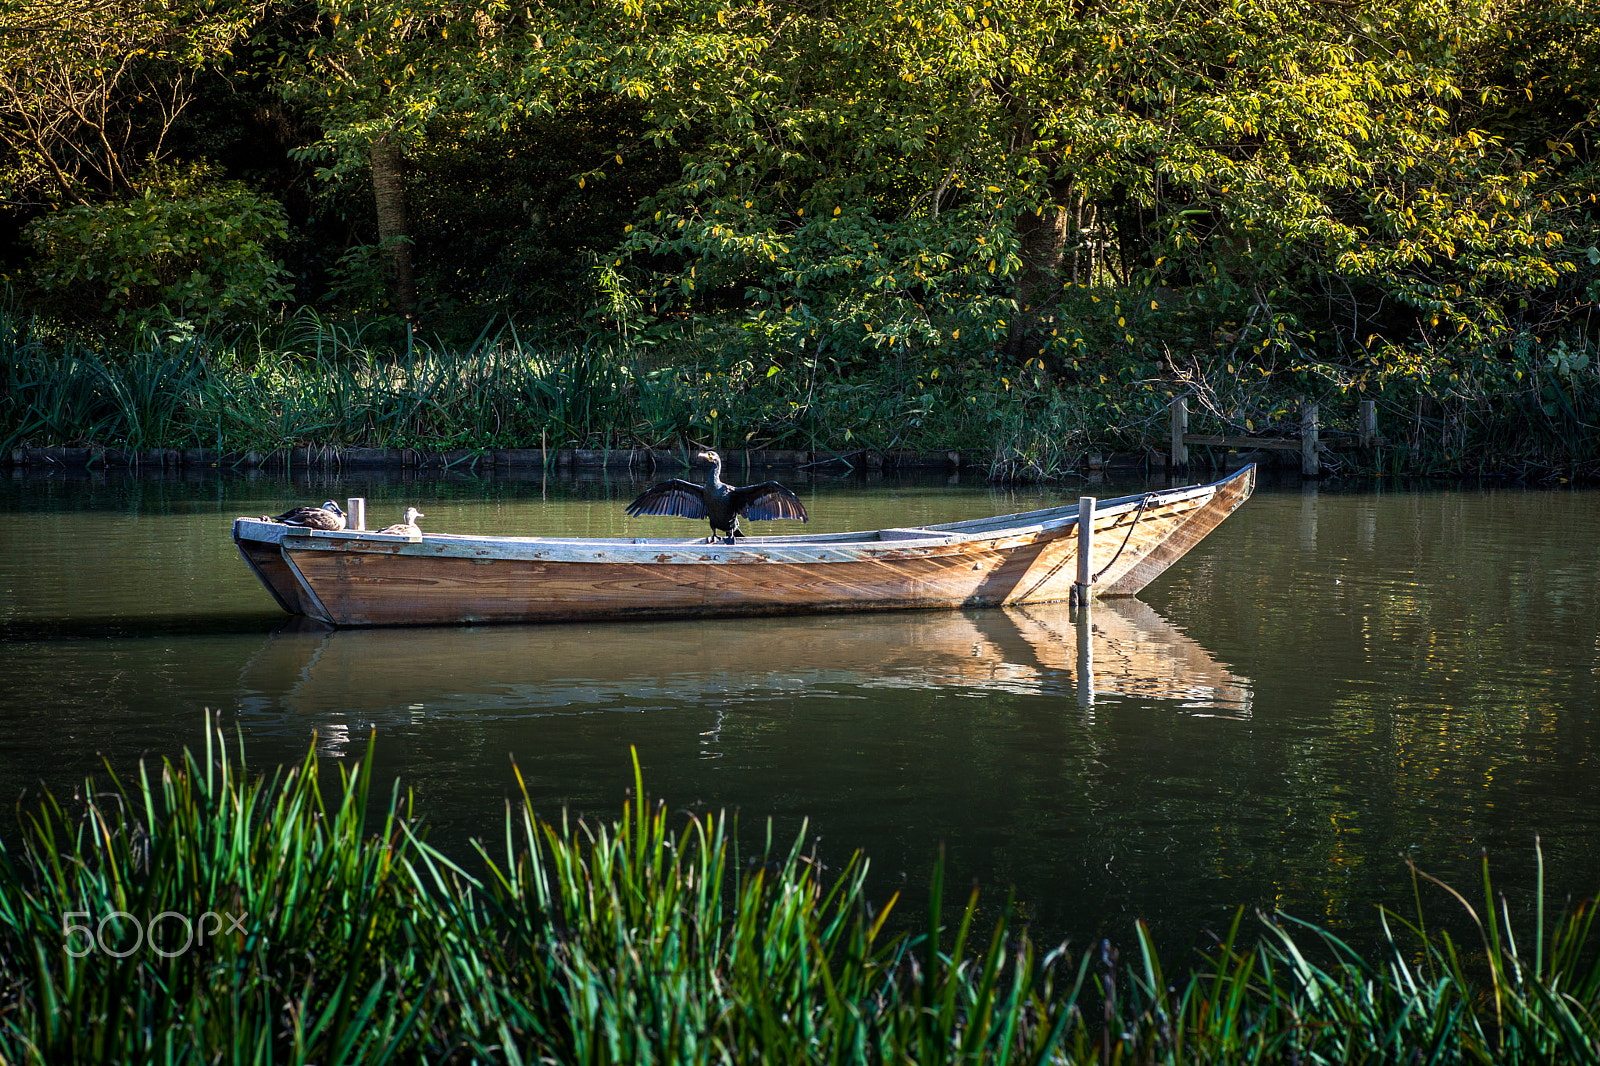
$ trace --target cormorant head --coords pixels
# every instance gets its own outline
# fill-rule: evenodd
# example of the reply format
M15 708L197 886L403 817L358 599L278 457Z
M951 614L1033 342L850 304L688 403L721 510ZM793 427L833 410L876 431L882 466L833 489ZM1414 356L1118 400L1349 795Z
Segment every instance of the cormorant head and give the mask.
M722 461L720 456L717 452L710 450L706 450L698 453L697 458L714 466L720 465Z

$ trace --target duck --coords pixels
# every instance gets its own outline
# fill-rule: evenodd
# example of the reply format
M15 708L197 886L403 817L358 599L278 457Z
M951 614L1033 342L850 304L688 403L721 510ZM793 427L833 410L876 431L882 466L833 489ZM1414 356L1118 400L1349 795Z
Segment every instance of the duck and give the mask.
M425 517L425 514L415 507L406 507L402 522L385 527L377 532L385 534L403 535L410 537L420 537L422 533L416 521L419 517Z
M804 505L794 493L776 480L740 487L725 484L721 477L723 460L715 450L697 452L696 459L710 465L710 480L705 486L675 478L652 486L639 495L625 510L629 516L670 516L707 519L712 530L705 543L717 543L719 531L727 535L721 542L728 544L745 535L738 526L741 517L753 520L809 520Z
M347 516L334 500L326 500L320 507L306 506L294 507L277 516L261 515L261 521L270 521L322 530L342 530L346 528Z

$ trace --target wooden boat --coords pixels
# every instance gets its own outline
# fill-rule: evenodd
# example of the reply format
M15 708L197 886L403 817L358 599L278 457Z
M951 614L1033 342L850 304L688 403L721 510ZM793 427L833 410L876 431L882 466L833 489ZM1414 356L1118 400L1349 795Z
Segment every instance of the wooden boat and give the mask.
M426 532L416 537L355 530L321 531L247 518L235 519L232 532L242 556L285 610L339 626L418 625L684 617L912 608L982 607L1067 600L1077 575L1078 507L1070 506L976 520L862 532L749 537L729 546L695 539L464 536ZM1097 597L1135 595L1250 497L1256 472L1250 465L1222 481L1101 501L1095 508L1090 568Z

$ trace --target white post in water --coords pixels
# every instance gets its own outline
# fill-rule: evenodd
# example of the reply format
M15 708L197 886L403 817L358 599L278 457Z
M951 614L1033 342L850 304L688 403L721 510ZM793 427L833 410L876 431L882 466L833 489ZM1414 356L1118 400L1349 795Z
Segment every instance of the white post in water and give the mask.
M1079 605L1075 621L1077 644L1077 695L1080 708L1087 712L1092 712L1094 705L1094 662L1092 616L1088 600L1082 600Z
M355 497L347 499L347 529L366 531L365 506L365 498Z
M1081 608L1088 604L1090 597L1092 577L1093 526L1096 497L1079 497L1079 511L1077 525L1077 568L1076 589L1078 602Z

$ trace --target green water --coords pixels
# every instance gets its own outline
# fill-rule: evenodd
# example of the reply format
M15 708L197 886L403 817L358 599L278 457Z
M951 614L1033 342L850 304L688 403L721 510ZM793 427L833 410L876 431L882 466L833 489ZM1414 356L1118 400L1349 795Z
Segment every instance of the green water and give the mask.
M354 760L375 735L379 773L409 785L438 842L466 857L468 838L495 833L519 764L541 813L616 811L630 779L629 748L637 748L649 789L675 806L736 807L752 840L769 817L786 837L807 817L827 862L864 849L883 895L905 883L915 894L943 846L956 884L976 880L997 904L1011 888L1041 938L1127 937L1137 916L1179 940L1225 923L1236 907L1274 907L1355 930L1374 928L1371 905L1410 901L1406 859L1470 888L1485 847L1514 908L1527 907L1534 835L1542 836L1553 894L1591 896L1600 884L1600 724L1596 715L1600 492L1502 489L1267 487L1131 605L1096 605L1086 637L1066 607L572 626L331 632L290 624L243 566L227 534L232 517L365 494L373 526L415 503L436 532L694 535L692 523L621 516L639 483L597 482L173 480L30 478L0 482L0 796L71 784L106 760L121 771L199 743L207 710L244 735L248 759L261 768L298 756L313 739L326 760ZM1002 493L982 484L788 479L801 488L817 532L954 520L1137 491L1141 483Z

